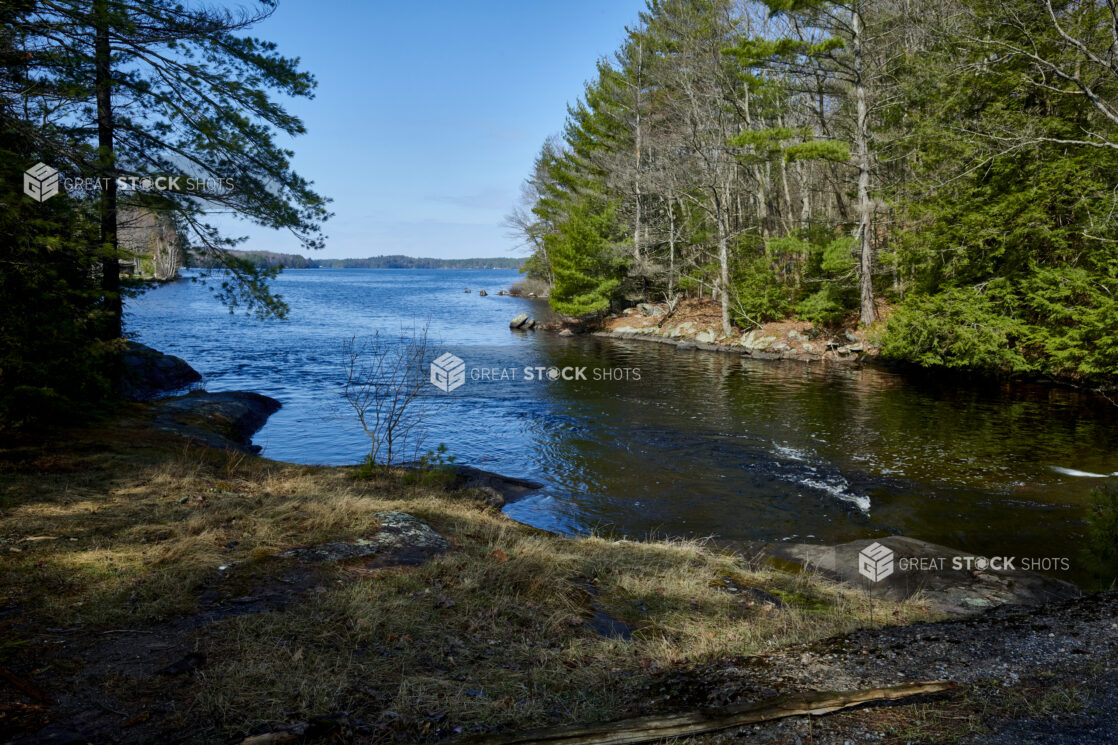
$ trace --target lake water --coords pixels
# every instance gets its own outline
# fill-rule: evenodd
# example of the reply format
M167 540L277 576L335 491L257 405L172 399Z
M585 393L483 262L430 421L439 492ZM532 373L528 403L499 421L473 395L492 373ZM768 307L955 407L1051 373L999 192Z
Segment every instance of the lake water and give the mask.
M834 542L897 532L988 556L1069 557L1073 568L1061 577L1086 582L1082 556L1084 509L1100 479L1070 475L1057 468L1097 474L1118 472L1118 408L1099 398L1055 387L977 385L878 369L754 361L736 355L679 351L660 344L509 330L507 320L519 313L546 315L546 302L495 295L518 279L517 273L497 270L285 270L274 286L292 307L289 320L268 322L229 313L200 283L180 282L154 290L130 302L126 328L141 342L184 358L204 375L207 390L252 390L277 398L284 406L254 438L269 458L303 463L356 464L368 450L368 442L340 397L344 341L381 331L396 339L427 323L433 355L449 350L467 363L467 382L449 394L425 385L424 400L433 405L425 449L443 444L462 463L547 484L539 493L505 508L511 518L568 534L602 528L630 535L715 536L726 541L799 540ZM524 368L584 369L586 380L523 381Z

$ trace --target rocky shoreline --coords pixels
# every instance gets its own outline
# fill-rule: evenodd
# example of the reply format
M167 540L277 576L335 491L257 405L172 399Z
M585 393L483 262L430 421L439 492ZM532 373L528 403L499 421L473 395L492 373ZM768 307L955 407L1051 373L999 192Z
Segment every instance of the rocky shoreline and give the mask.
M675 346L679 351L698 350L742 355L753 359L858 364L877 357L880 347L861 330L855 328L833 329L819 328L808 322L788 320L768 323L746 330L735 328L730 335L723 334L719 309L714 303L690 300L673 309L664 304L643 303L607 317L599 330L593 332L595 336L652 342Z

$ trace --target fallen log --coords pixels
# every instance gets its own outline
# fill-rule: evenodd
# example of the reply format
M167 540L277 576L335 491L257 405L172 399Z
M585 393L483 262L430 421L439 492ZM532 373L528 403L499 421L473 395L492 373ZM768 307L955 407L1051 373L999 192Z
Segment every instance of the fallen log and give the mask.
M629 745L669 738L693 735L795 716L821 715L870 703L897 700L913 696L942 692L955 688L957 684L949 681L926 681L910 683L892 687L839 692L823 691L784 695L761 701L718 708L664 715L654 715L607 722L533 729L509 735L489 736L466 741L474 745Z

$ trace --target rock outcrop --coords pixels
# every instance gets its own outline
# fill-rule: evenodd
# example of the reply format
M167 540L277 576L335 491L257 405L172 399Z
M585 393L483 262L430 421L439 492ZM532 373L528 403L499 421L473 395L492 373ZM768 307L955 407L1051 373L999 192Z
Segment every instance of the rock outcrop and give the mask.
M165 354L147 346L133 341L127 341L125 350L121 357L121 370L120 395L124 398L132 400L147 400L174 393L181 393L200 381L203 377L184 360L176 356Z
M212 447L257 454L262 448L252 444L251 438L265 423L270 415L282 407L279 401L257 393L240 391L211 393L204 391L196 391L184 396L159 400L152 404L152 426L160 430L180 435Z
M386 511L378 514L380 521L379 530L371 536L351 541L341 541L292 549L278 554L282 558L293 559L304 564L319 564L346 561L359 562L364 568L374 568L417 565L445 552L451 548L451 542L422 519L401 511Z
M833 546L809 544L774 544L764 552L777 558L798 563L860 588L876 596L900 601L919 593L936 611L953 616L969 615L1002 605L1040 605L1079 597L1082 593L1073 585L1057 578L1013 567L992 566L974 555L955 549L904 536L890 536L876 539L863 539ZM880 578L875 581L858 571L863 561L879 562ZM864 560L860 553L875 544L881 547Z

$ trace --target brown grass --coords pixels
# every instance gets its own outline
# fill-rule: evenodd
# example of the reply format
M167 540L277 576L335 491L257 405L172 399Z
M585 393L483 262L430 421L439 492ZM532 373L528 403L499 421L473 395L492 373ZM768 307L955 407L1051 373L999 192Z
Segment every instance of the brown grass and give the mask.
M193 630L190 643L210 660L193 678L159 694L173 698L189 717L212 722L222 735L343 711L367 723L373 738L445 736L475 729L607 718L639 709L649 676L679 663L748 655L869 625L911 622L928 616L919 602L868 605L863 596L813 576L748 565L740 557L691 541L636 542L599 537L569 540L514 523L473 496L410 483L398 472L358 479L356 469L307 467L189 447L173 439L102 438L95 449L78 446L87 432L46 452L13 449L0 455L0 608L17 608L20 629L78 627L88 634L128 627L154 628L198 611L201 594L221 576L242 576L248 595L286 564L270 556L285 548L360 537L375 531L379 511L399 509L426 519L455 543L455 549L418 567L370 571L335 566L288 609L226 618ZM631 640L603 638L589 624L595 607L636 629ZM751 592L727 592L726 585L774 593L786 601L782 607L757 601Z

